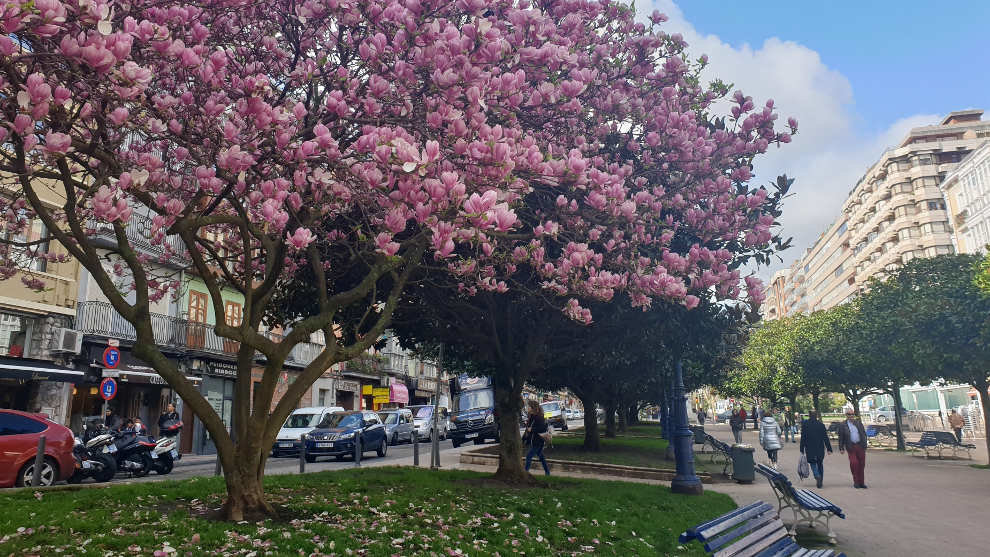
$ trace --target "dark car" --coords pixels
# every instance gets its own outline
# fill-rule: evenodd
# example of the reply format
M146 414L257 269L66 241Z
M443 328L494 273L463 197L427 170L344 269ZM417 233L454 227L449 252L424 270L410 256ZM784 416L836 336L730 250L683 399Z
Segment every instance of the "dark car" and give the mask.
M320 456L333 456L340 461L346 456L355 454L355 440L360 436L362 453L374 450L380 458L386 456L387 448L386 429L377 413L370 411L353 411L349 412L337 412L327 415L313 431L306 435L306 461L313 462Z
M732 410L728 409L718 413L715 416L715 423L726 423L731 418Z
M51 485L58 481L65 480L74 474L75 462L73 455L74 438L71 431L66 427L51 421L46 416L13 410L0 410L0 487L32 485L35 463L40 435L46 437L45 453L40 478L40 485Z

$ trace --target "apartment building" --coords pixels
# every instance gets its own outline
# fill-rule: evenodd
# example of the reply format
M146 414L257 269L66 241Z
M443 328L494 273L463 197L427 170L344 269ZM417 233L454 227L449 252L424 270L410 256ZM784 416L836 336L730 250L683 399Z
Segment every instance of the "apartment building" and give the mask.
M990 171L990 139L966 157L955 170L946 176L942 186L954 231L953 238L956 251L960 253L986 253L986 247L990 242Z
M990 122L981 120L983 110L965 110L951 113L936 125L914 128L897 146L887 150L856 183L842 206L842 211L816 241L788 270L785 280L772 282L766 289L767 296L782 297L783 301L763 310L763 315L769 319L829 308L848 301L864 288L870 278L879 278L915 257L930 257L954 252L952 229L945 199L940 185L970 153L976 150L990 138Z

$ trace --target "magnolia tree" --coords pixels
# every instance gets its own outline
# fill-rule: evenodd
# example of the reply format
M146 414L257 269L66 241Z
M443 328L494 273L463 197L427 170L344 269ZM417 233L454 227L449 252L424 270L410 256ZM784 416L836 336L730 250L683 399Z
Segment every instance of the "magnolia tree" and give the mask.
M790 135L775 130L772 103L757 110L750 99L737 93L727 120L717 120L706 112L726 87L702 87L683 54L684 42L659 30L659 13L648 26L634 22L632 8L613 2L487 2L483 0L331 1L9 0L0 9L5 36L0 37L0 111L4 277L11 277L32 257L43 257L37 244L12 240L36 219L87 269L114 309L136 329L134 353L157 371L201 419L216 444L229 492L224 511L231 520L272 512L261 487L265 461L276 432L309 386L331 365L354 357L379 338L412 272L422 269L454 278L461 295L508 290L523 263L567 315L585 323L592 319L578 298L606 300L620 289L639 307L659 298L693 307L707 288L728 299L741 296L740 274L727 266L737 250L766 244L774 217L762 209L768 192L746 188L752 157ZM239 343L232 436L207 401L155 344L149 304L174 293L178 285L158 269L178 260L206 283L217 318L216 335ZM278 376L291 348L321 332L327 345L269 412ZM305 275L313 297L310 309L286 319L274 304ZM221 290L233 289L244 295L243 320L225 319ZM250 373L257 353L267 362L251 412ZM93 240L96 230L113 231L117 245L109 250ZM138 214L149 216L145 232L127 229ZM277 323L285 335L266 334Z

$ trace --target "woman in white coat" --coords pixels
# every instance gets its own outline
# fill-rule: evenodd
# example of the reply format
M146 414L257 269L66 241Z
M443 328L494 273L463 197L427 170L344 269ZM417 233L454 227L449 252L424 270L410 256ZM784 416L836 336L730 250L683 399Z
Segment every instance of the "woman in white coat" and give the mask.
M769 459L776 469L777 464L777 453L782 446L781 439L781 430L780 426L774 418L771 411L764 416L760 422L759 439L760 444L767 453Z

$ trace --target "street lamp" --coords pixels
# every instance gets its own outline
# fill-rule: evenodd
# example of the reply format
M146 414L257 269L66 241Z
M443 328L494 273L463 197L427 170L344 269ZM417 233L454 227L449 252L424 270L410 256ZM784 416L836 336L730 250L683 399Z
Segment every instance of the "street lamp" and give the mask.
M676 474L671 483L671 490L675 493L698 495L704 493L701 481L695 473L693 447L694 434L688 427L685 390L683 379L682 361L678 359L675 364L675 376L673 390L672 405L674 430L671 441L674 447L676 466Z

